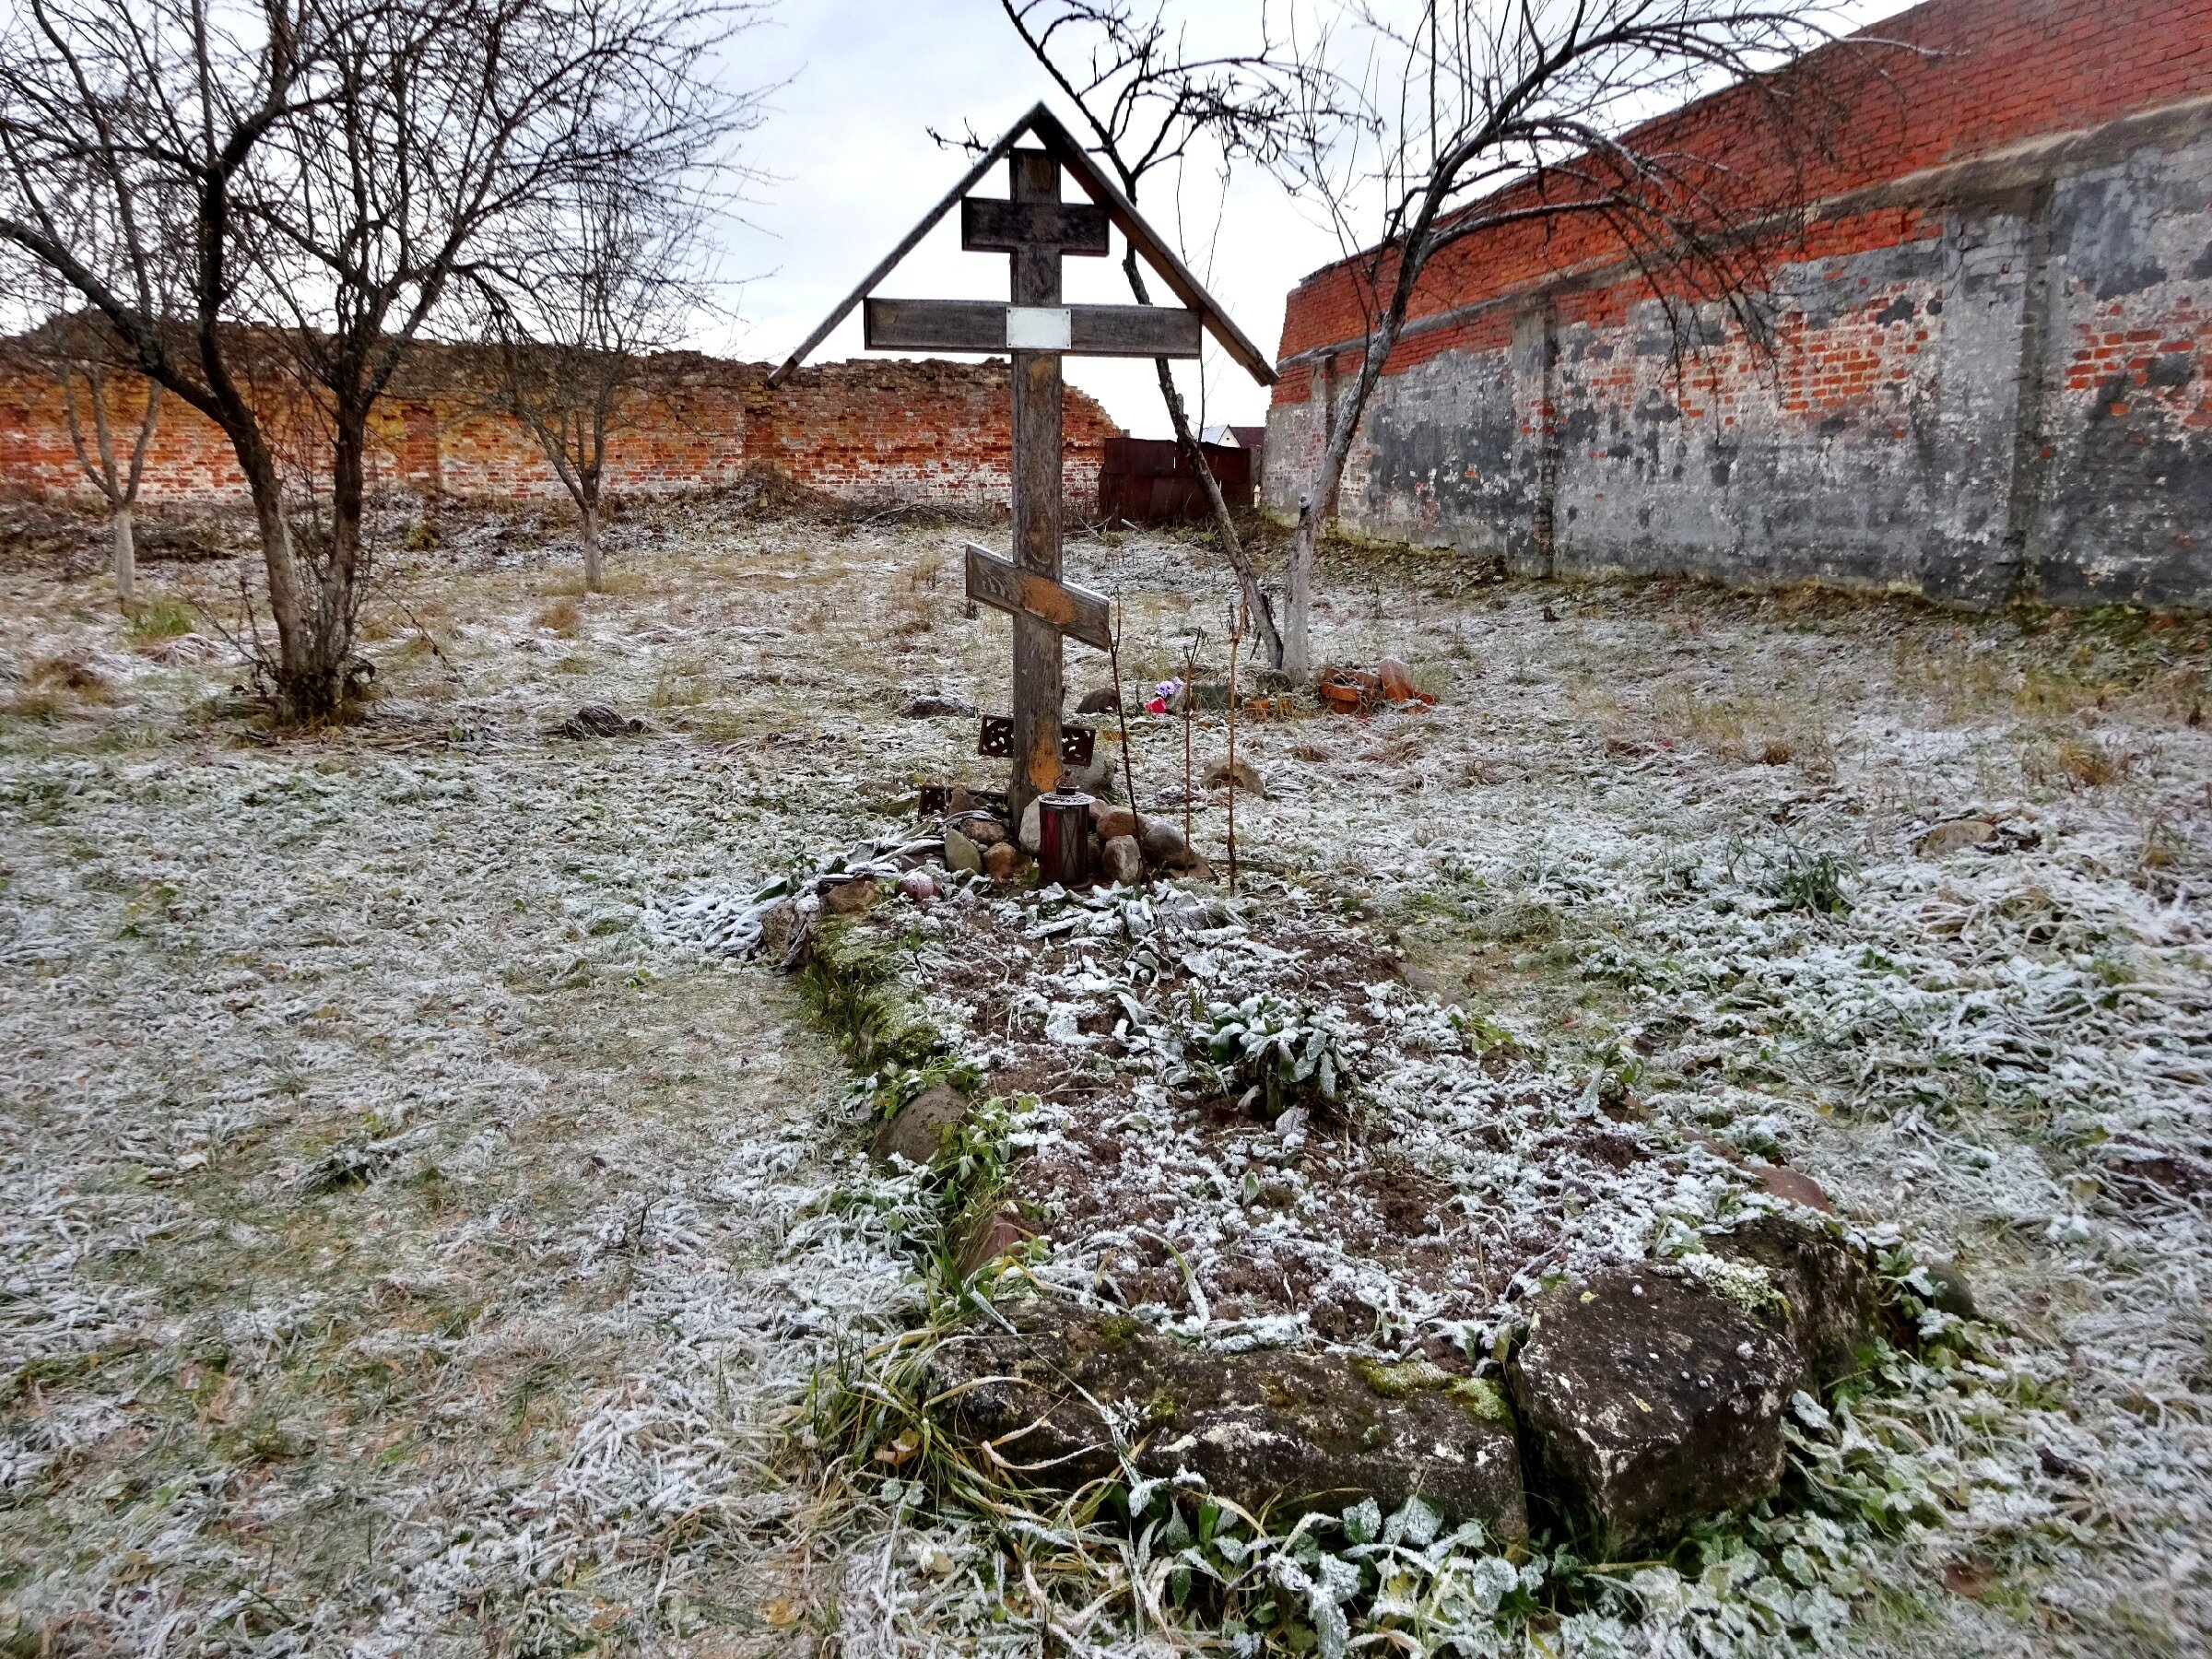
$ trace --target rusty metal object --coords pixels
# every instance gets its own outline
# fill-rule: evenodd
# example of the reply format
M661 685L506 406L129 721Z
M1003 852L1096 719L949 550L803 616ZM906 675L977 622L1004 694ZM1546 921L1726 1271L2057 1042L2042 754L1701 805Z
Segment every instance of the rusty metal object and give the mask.
M1091 795L1077 792L1053 792L1039 798L1039 861L1042 881L1072 888L1088 880Z
M1063 724L1059 738L1059 758L1062 767L1079 770L1091 764L1097 735L1093 728L1075 724ZM977 752L981 756L997 758L1008 756L1013 753L1014 724L1009 716L983 716L980 724Z

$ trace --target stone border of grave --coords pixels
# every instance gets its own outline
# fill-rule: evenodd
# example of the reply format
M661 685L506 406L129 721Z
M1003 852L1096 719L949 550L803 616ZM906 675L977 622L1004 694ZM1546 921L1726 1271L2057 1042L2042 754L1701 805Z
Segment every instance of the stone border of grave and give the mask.
M1145 1479L1198 1476L1211 1494L1277 1526L1371 1500L1389 1512L1419 1496L1451 1523L1476 1521L1500 1545L1565 1525L1609 1559L1671 1546L1691 1524L1773 1495L1783 1478L1790 1417L1859 1364L1882 1330L1873 1263L1803 1174L1778 1165L1758 1171L1767 1201L1752 1218L1687 1256L1616 1265L1549 1284L1525 1301L1525 1318L1491 1355L1493 1375L1455 1373L1433 1362L1340 1347L1212 1347L1146 1326L1124 1310L1046 1288L1010 1300L944 1340L932 1354L918 1395L952 1441L1014 1486L1051 1499L1119 1474ZM923 905L965 877L959 845L1014 854L1006 824L990 811L957 802L937 835L855 844L806 880L762 890L750 911L753 947L789 970L805 962L825 919L859 914L895 892ZM982 1101L944 1082L924 1089L876 1129L870 1149L878 1165L924 1167L943 1184ZM937 1241L969 1276L1017 1259L1030 1233L990 1210L967 1218L960 1236ZM1126 808L1104 808L1093 823L1105 847L1127 839Z

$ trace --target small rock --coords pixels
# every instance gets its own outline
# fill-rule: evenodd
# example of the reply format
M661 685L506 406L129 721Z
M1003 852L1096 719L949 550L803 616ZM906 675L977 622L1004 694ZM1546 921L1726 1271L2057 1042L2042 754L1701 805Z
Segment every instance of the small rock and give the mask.
M1807 1385L1824 1384L1856 1370L1860 1352L1876 1335L1873 1288L1865 1260L1822 1224L1783 1214L1768 1214L1711 1241L1712 1254L1761 1268L1783 1301L1783 1324L1806 1363Z
M1166 818L1147 818L1143 820L1140 845L1147 862L1156 866L1171 870L1184 870L1199 862L1179 827Z
M870 1144L869 1156L879 1166L888 1165L896 1156L914 1164L928 1166L943 1154L946 1135L964 1121L969 1109L969 1100L949 1083L938 1083L919 1093L879 1127Z
M822 899L824 911L833 915L853 915L870 908L883 898L882 887L875 877L869 877L841 882L827 888Z
M1227 710L1230 702L1230 689L1225 682L1197 682L1189 689L1194 707L1199 710L1218 712Z
M1041 842L1041 809L1036 800L1032 799L1025 808L1020 820L1018 841L1020 850L1033 855L1038 852Z
M1013 1204L1000 1204L976 1218L969 1230L957 1259L958 1269L964 1277L1015 1250L1035 1236L1034 1230L1025 1224L1019 1209Z
M957 872L982 873L983 866L982 853L980 848L957 828L950 828L945 833L946 858L948 868Z
M1135 815L1126 808L1109 806L1094 799L1090 811L1093 832L1102 840L1134 836L1136 831Z
M1614 1560L1646 1544L1669 1542L1697 1518L1750 1503L1778 1488L1784 1463L1783 1418L1791 1396L1804 1382L1805 1362L1771 1304L1757 1314L1696 1279L1643 1265L1606 1267L1587 1279L1561 1284L1534 1300L1528 1335L1507 1364L1507 1381L1545 1481L1558 1502L1594 1522L1601 1549Z
M1832 1213L1833 1206L1822 1187L1812 1178L1786 1164L1767 1164L1754 1160L1747 1163L1748 1170L1759 1178L1763 1190L1771 1195L1823 1213Z
M1108 881L1133 887L1141 880L1143 873L1143 857L1139 844L1133 835L1122 834L1104 840L1100 854L1100 873Z
M1939 824L1921 837L1915 849L1922 856L1932 859L1945 857L1960 851L1985 846L2000 839L1999 826L1992 821L1981 818L1965 818Z
M1926 1264L1924 1272L1936 1291L1932 1305L1939 1311L1960 1319L1974 1319L1980 1316L1971 1285L1962 1272L1953 1263L1937 1261Z
M994 881L1003 883L1012 880L1020 867L1022 861L1021 851L1009 843L1001 841L985 849L982 855L984 872Z
M996 819L986 816L978 816L962 819L957 828L980 848L1002 843L1009 839L1006 827Z
M1093 714L1116 712L1121 707L1117 692L1110 688L1102 688L1086 694L1077 704L1076 712L1079 714Z
M1823 1213L1832 1213L1833 1206L1824 1190L1813 1178L1787 1164L1771 1164L1746 1157L1739 1149L1717 1138L1699 1131L1688 1131L1687 1138L1759 1179L1761 1189L1770 1195Z
M1233 771L1226 760L1216 765L1208 773L1205 782L1207 788L1218 788L1230 784L1233 774L1235 787L1264 799L1269 798L1261 775L1249 760L1240 758L1235 761Z
M642 720L624 718L609 706L603 703L589 703L582 706L574 716L555 728L557 735L575 739L594 737L609 737L642 733L645 728Z
M781 964L789 958L793 939L801 921L799 905L795 900L787 898L773 905L761 914L759 953L767 961Z
M1527 1520L1510 1407L1494 1383L1450 1374L1422 1359L1400 1364L1305 1348L1230 1354L1195 1351L1154 1334L1127 1314L1102 1315L1030 1303L1011 1311L1014 1332L980 1324L939 1347L927 1385L956 1438L971 1444L991 1440L1036 1483L1061 1491L1120 1473L1114 1438L1100 1411L1121 1422L1139 1475L1170 1478L1184 1468L1204 1477L1211 1492L1285 1524L1312 1511L1334 1514L1368 1497L1388 1514L1417 1493L1443 1512L1447 1523L1479 1521L1495 1548L1526 1539Z
M1101 748L1088 766L1065 771L1060 775L1059 787L1062 793L1081 793L1092 795L1095 800L1111 800L1116 793L1116 782L1112 757Z
M975 706L958 698L935 694L926 694L913 699L901 709L900 713L907 718L927 718L955 716L973 716L978 712Z
M1295 689L1295 682L1289 675L1278 669L1262 666L1253 671L1253 684L1255 689L1263 693L1281 693Z

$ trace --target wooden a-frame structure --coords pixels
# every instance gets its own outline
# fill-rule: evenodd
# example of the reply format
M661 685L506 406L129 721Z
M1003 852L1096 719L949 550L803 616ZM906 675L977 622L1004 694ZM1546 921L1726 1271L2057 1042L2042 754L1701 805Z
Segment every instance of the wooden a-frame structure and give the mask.
M771 374L768 384L779 387L968 194L992 167L1006 159L1023 137L1033 136L1041 149L1068 172L1115 228L1119 229L1179 301L1195 314L1203 329L1261 385L1273 385L1277 376L1272 362L1238 327L1093 159L1044 103L1039 102L974 162L968 173L941 199ZM941 346L937 349L1001 351L1008 348L1003 340L995 346ZM1071 307L1076 311L1146 312L1162 307ZM1182 357L1197 355L1194 349L1158 354ZM1081 346L1070 346L1073 355L1089 355ZM1098 355L1134 355L1124 351L1100 351Z

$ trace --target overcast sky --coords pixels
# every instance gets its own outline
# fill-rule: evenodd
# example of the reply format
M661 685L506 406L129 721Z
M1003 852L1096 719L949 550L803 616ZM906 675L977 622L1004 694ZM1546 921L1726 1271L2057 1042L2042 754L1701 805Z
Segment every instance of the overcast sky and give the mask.
M753 189L754 206L724 233L724 277L747 279L730 293L740 321L697 343L704 348L747 359L781 360L960 175L967 159L930 142L928 128L958 133L968 125L993 140L1051 88L993 0L782 0L767 19L727 49L724 71L731 87L778 85L766 121L745 144L745 157L767 174ZM1278 342L1286 293L1300 276L1337 256L1335 241L1256 169L1244 170L1218 206L1210 180L1192 180L1182 194L1194 221L1172 228L1194 268L1244 331L1271 356ZM1004 299L1007 270L1004 256L962 253L955 214L915 251L881 290L896 297ZM1068 378L1100 399L1116 420L1137 436L1167 435L1150 363L1068 359ZM1206 420L1262 420L1267 394L1209 347L1203 368ZM1065 291L1069 300L1127 301L1117 259L1067 259ZM861 354L857 314L817 349L818 362ZM1200 26L1243 12L1243 0L1207 0L1188 8ZM1894 0L1865 0L1851 9L1864 19L1901 10ZM1139 204L1163 219L1174 217L1172 199ZM1004 194L1004 170L983 188Z

